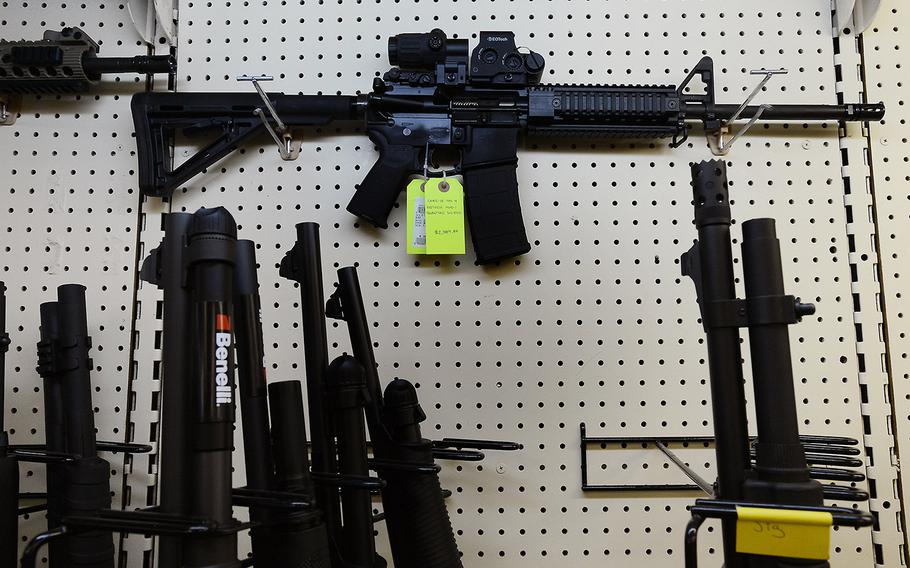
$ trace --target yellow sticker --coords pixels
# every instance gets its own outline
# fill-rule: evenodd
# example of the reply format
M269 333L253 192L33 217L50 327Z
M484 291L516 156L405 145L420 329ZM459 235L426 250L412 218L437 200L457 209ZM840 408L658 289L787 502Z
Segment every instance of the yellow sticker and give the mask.
M426 254L465 254L465 231L463 186L457 178L434 178L427 181L425 188L426 228Z
M427 250L425 205L425 195L423 186L426 180L421 178L410 181L406 190L406 230L407 254L415 255L420 254L426 254Z
M736 552L783 557L823 560L829 558L830 538L830 528L833 523L832 515L826 512L760 508L737 506Z

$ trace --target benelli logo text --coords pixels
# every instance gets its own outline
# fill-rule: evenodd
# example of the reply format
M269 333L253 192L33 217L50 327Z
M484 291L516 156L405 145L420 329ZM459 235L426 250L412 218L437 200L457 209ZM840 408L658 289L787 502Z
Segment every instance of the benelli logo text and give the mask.
M216 324L217 330L215 336L216 349L215 350L215 394L217 406L232 404L232 398L233 392L230 382L228 372L228 357L229 353L228 349L231 345L230 321L228 316L219 313L216 319Z

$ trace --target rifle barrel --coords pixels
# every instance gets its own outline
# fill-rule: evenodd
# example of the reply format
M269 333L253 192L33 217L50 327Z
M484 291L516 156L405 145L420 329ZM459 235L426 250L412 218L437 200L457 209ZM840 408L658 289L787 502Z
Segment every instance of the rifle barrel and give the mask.
M869 104L864 103L854 104L825 105L811 104L807 105L797 104L772 105L761 113L760 121L875 121L880 120L884 117L885 109L882 103ZM686 118L694 120L705 120L711 115L722 120L726 120L732 117L739 108L737 104L716 104L712 105L688 104L684 107ZM752 105L745 108L741 114L742 119L747 120L756 114L760 107Z
M0 564L15 566L18 547L18 509L19 475L18 463L15 457L8 454L9 444L8 434L4 428L5 360L10 341L6 331L6 288L4 283L0 281Z
M89 76L96 76L104 74L124 74L128 73L147 74L167 74L176 72L177 65L174 57L170 55L154 56L114 57L84 57L83 62L83 68Z

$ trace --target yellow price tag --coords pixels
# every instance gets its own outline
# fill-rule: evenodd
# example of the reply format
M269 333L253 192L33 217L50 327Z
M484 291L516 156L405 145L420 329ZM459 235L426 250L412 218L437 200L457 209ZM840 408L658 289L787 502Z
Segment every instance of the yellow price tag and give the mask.
M737 506L736 552L782 557L823 560L829 558L830 538L830 528L833 523L832 514L824 512L748 507Z
M426 254L427 250L426 229L425 198L424 185L427 180L421 178L411 180L406 189L406 203L407 207L406 222L406 247L408 255Z
M426 231L426 254L465 254L465 238L464 195L462 185L458 179L452 178L435 178L427 180L425 187Z

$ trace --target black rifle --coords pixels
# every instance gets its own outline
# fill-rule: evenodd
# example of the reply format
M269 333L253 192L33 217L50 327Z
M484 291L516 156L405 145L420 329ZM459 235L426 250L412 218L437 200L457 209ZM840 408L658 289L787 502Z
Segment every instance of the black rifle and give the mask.
M325 380L326 393L335 425L337 453L338 473L349 479L367 478L369 474L368 454L364 414L364 409L371 403L366 386L365 370L357 360L349 355L343 355L334 359L327 369ZM342 516L340 554L346 568L385 568L387 564L384 558L376 554L373 526L371 493L369 488L361 484L342 484L340 488Z
M185 284L184 263L185 244L193 219L192 213L169 213L164 220L164 235L160 246L153 250L143 264L139 275L142 280L154 284L163 290L162 339L162 354L159 380L161 401L159 438L158 499L161 512L172 515L187 515L190 491L189 478L190 454L188 437L191 402L190 384L191 370L187 362L191 355L191 330L190 293ZM158 561L161 566L182 566L182 539L174 535L161 535L158 540Z
M643 139L670 138L675 148L687 140L689 121L700 121L717 151L721 151L719 139L728 121L740 117L793 122L881 120L885 112L882 104L740 106L715 103L713 61L704 56L679 86L652 86L539 84L545 61L539 53L518 51L513 32L482 32L469 58L467 39L449 39L439 28L425 34L400 34L389 39L389 60L395 67L374 81L371 93L357 96L214 93L142 93L133 96L132 107L138 146L140 191L146 195L166 197L185 182L212 165L267 128L277 140L280 133L289 144L288 126L318 126L341 120L360 120L380 154L346 209L377 227L386 228L389 214L409 175L424 173L427 153L436 148L453 148L462 155L455 172L463 174L467 214L478 263L489 263L530 251L521 213L516 170L519 133L544 137L611 139ZM189 137L209 132L219 136L183 163L173 167L170 149L177 129ZM704 95L685 92L695 75L706 85Z
M78 27L66 27L59 31L45 30L42 40L0 40L0 124L10 124L16 119L12 107L17 106L19 97L26 94L49 95L78 94L89 91L105 74L172 74L176 72L176 60L172 55L121 57L99 57L100 46Z
M822 508L823 486L811 478L805 452L799 438L788 331L788 326L813 313L814 307L784 293L780 249L773 219L754 219L743 223L742 254L746 296L744 300L736 297L730 231L731 219L725 162L709 161L692 165L692 180L698 240L682 258L682 272L694 280L706 335L716 438L716 459L718 474L715 496L719 501ZM741 554L736 551L736 523L733 515L722 522L725 564L728 568L801 566L827 568L828 562ZM755 465L750 464L750 442L747 432L739 327L747 327L749 332L758 437L755 442Z
M404 379L393 379L382 393L356 268L344 267L338 270L338 288L331 298L326 312L329 317L343 319L347 324L354 356L361 362L366 373L366 390L370 399L365 412L374 454L373 466L386 483L381 494L394 564L398 568L461 568L462 564L438 476L439 467L435 463L433 442L422 437L419 425L426 417L419 404L415 387Z
M72 458L65 463L48 467L48 528L59 526L66 517L92 516L110 508L110 464L97 456L90 372L92 364L89 354L91 342L87 329L85 289L82 285L68 284L57 288L58 301L41 304L41 340L38 344L38 373L44 380L46 390L47 444L49 450L68 453ZM89 530L67 536L51 547L50 567L114 568L114 548L111 530Z
M440 484L436 459L483 460L484 454L473 450L519 450L521 445L510 442L445 439L435 442L422 438L419 425L426 418L418 402L415 387L403 378L390 382L383 397L356 270L349 266L338 270L338 287L324 307L316 302L322 299L322 273L318 229L315 223L299 223L296 228L298 240L282 261L280 275L300 283L307 365L308 402L322 413L322 424L311 415L311 428L322 427L324 440L313 434L314 478L327 501L337 506L340 485L344 524L328 525L334 547L343 542L345 549L335 552L334 565L383 567L386 561L375 554L372 528L368 520L367 489L381 489L383 508L382 518L386 520L395 568L461 568L461 562ZM346 321L354 356L341 356L326 369L325 316ZM364 476L365 439L364 421L369 430L374 457L365 464L380 475L380 481ZM325 469L316 466L317 446L330 455L332 462L322 457Z
M164 289L162 364L161 481L160 510L174 518L191 517L204 520L222 531L179 539L172 533L160 540L159 564L178 567L238 567L236 534L230 529L237 524L232 515L231 454L233 446L234 400L233 278L236 259L236 224L224 208L201 209L194 214L175 213L166 216L164 240L143 263L140 278Z
M267 381L263 363L264 351L260 314L260 301L256 268L255 244L248 240L237 241L234 292L234 326L236 342L237 368L244 449L244 462L248 490L275 491L274 462L270 438ZM256 524L250 530L252 552L256 563L272 566L267 560L275 550L274 543L269 535L271 528L269 524L274 511L260 507L250 507L250 520Z
M268 387L271 419L271 431L275 460L275 481L277 490L298 494L311 503L315 501L315 493L309 467L306 427L304 414L301 381L291 380L271 383ZM274 564L264 564L276 568L330 568L332 555L327 530L320 510L314 507L309 510L290 513L278 521L270 531L276 541Z
M0 281L0 565L11 566L16 565L18 542L18 502L19 478L18 461L9 453L9 437L5 427L5 375L6 356L10 343L10 339L6 329L6 288L4 283Z
M280 276L299 282L300 291L304 348L306 388L312 450L312 469L314 477L329 476L337 473L337 459L335 441L334 424L327 409L327 400L324 382L329 363L326 330L324 293L318 223L301 223L296 226L297 241L294 247L281 261ZM316 505L323 513L331 545L332 565L339 566L341 562L339 544L342 540L340 507L337 488L324 482L315 488Z
M247 489L267 495L279 492L297 494L307 501L313 501L313 490L307 455L306 432L299 380L276 383L267 388L261 320L259 288L256 270L255 244L248 240L239 240L237 244L234 295L236 345ZM302 511L250 506L250 518L254 524L250 531L254 564L264 568L329 568L329 544L320 511L313 509ZM269 422L271 406L272 428Z
M190 515L210 520L220 526L237 524L232 515L232 455L235 412L234 395L234 296L233 291L237 233L235 221L223 207L202 209L195 213L188 235L183 267L191 293L191 358L184 363L190 365L191 414L190 429L185 433L189 437L190 463L189 473L191 488L188 497ZM197 568L239 568L236 533L217 536L187 537L183 544L183 566Z

